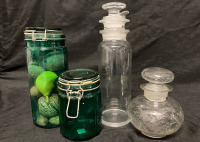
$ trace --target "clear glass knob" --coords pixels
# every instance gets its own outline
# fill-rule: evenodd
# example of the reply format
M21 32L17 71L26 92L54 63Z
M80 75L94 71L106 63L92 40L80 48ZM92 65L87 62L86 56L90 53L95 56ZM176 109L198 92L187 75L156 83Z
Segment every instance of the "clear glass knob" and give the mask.
M174 79L174 74L169 70L163 68L157 67L149 67L151 68L147 68L143 70L141 74L144 79L152 83L159 84L169 83L173 81Z

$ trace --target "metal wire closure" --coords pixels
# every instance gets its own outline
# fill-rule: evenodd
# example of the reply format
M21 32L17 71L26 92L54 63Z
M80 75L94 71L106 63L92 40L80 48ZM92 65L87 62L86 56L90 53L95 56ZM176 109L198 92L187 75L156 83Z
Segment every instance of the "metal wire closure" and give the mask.
M47 38L47 36L48 32L52 32L57 30L46 30L45 28L44 33L42 32L43 33L38 33L38 31L36 30L25 30L24 34L27 35L32 35L32 39L25 39L25 40L40 41L55 40L63 40L66 38ZM34 36L37 35L42 35L40 34L44 34L44 36L42 39L38 39ZM55 34L57 33L53 33L51 34Z
M58 86L59 89L63 91L66 91L67 96L68 100L66 112L66 116L69 118L73 118L71 119L77 118L79 114L79 110L80 102L81 98L82 98L85 91L89 91L94 90L100 87L100 85L97 86L97 87L89 89L83 90L84 89L80 86L83 85L86 83L89 83L87 80L87 82L81 81L75 81L77 82L71 81L67 81L67 83L64 83L60 81L57 82L64 85L66 85L70 86L66 89L61 88ZM78 102L77 105L77 109L76 116L69 116L68 112L70 103L71 98L72 99L73 99L76 98ZM76 91L74 91L70 89L71 87L71 85L78 85L79 87L80 88ZM99 79L93 82L90 81L90 84L92 83L92 84L97 82L98 80L99 82ZM78 83L76 84L69 84L71 83Z
M75 91L70 90L70 84L67 90L66 91L66 92L68 99L67 107L66 112L66 116L69 118L73 118L73 119L78 117L79 113L79 107L80 101L82 97L84 92L81 86L81 85L80 83L79 88L81 90ZM78 99L77 110L76 116L69 116L68 111L71 98L77 98ZM71 96L71 94L78 94L75 96Z

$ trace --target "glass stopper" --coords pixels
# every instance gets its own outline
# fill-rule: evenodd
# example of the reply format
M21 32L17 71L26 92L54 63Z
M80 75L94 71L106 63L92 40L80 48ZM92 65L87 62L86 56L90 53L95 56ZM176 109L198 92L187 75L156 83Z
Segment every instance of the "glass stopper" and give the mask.
M172 82L174 79L174 74L169 70L163 68L157 67L149 67L151 68L147 68L143 70L141 74L144 79L152 83L158 84L162 84Z
M116 14L120 12L120 11L126 7L126 4L118 2L108 2L110 3L103 4L102 7L103 9L108 11L109 14Z

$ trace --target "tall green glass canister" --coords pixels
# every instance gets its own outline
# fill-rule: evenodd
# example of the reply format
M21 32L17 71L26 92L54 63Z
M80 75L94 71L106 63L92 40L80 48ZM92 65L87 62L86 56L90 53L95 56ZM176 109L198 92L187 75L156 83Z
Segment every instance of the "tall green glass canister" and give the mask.
M74 70L69 70L65 72L59 77L58 82L59 97L60 119L60 130L62 135L67 138L73 140L86 140L91 138L98 134L101 130L101 95L99 85L100 87L100 82L98 73L96 71L89 69L72 69Z
M25 35L26 47L27 63L29 79L29 84L31 100L32 109L33 123L38 126L44 128L51 128L59 126L59 116L58 99L57 84L56 82L60 74L68 69L67 56L67 49L65 46L65 37L61 29L52 29L38 28L30 27L25 29L24 33Z

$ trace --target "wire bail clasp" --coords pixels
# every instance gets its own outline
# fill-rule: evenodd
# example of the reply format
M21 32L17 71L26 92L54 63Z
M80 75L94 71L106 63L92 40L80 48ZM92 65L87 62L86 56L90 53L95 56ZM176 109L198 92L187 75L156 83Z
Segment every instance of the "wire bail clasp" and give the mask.
M69 84L69 87L66 91L67 96L68 100L66 112L66 116L69 118L72 118L73 119L78 117L79 113L79 111L80 101L82 97L84 92L81 86L82 82L79 86L79 90L75 91L71 90L70 89L71 86ZM75 97L78 101L77 108L76 116L70 116L68 113L70 102L71 99L74 99Z
M47 41L48 40L47 37L47 30L45 28L44 37L43 36L42 41Z

